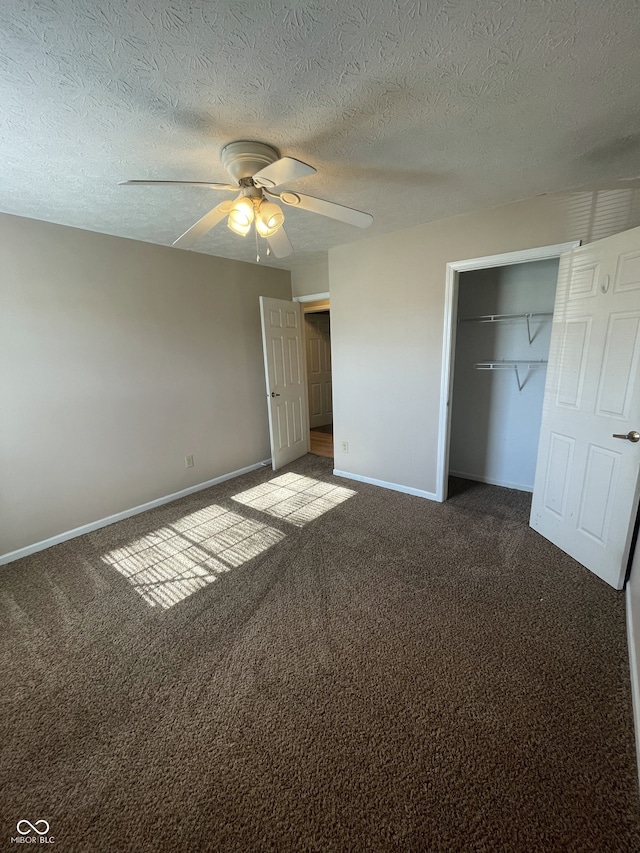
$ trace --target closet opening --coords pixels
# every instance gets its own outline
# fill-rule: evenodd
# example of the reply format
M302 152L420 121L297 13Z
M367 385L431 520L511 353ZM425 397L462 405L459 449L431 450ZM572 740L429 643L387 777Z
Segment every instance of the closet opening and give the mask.
M533 490L560 254L579 244L571 243L448 265L447 298L447 317L443 358L443 389L440 452L438 462L438 500L444 500L471 480L529 492Z
M541 417L559 260L558 258L460 273L458 287L458 316L451 401L449 457L449 477L482 482L525 491L533 492Z

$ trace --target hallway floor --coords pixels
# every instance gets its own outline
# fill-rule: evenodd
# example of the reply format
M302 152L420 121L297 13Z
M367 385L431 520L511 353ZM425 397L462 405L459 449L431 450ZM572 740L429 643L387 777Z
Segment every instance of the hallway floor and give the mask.
M330 424L310 429L310 453L324 457L333 458L334 454L333 441L333 425Z

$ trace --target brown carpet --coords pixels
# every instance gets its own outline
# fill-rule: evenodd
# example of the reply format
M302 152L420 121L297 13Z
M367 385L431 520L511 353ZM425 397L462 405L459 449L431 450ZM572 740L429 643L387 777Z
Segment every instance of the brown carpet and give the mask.
M1 798L0 845L7 850L19 820L48 820L57 851L489 851L639 851L640 823L622 594L612 590L527 528L528 495L488 486L460 483L453 498L444 505L332 477L329 460L309 455L278 474L264 469L0 569L2 645Z

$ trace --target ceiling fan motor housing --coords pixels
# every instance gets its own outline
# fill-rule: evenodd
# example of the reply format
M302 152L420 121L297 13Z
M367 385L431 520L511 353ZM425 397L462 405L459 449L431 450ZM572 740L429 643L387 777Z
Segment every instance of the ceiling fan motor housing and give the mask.
M238 141L227 144L221 151L221 159L224 166L229 173L238 183L244 178L249 178L267 166L279 159L279 153L272 147L263 143L248 141Z

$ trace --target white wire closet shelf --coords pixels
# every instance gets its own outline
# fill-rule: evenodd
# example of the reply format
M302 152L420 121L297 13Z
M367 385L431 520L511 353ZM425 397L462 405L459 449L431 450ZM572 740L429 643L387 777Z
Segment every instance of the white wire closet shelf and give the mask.
M537 370L546 367L548 362L545 360L497 360L495 361L485 361L474 364L474 368L480 370L514 370L519 391L523 390L531 371ZM526 371L526 372L522 380L520 371Z
M497 323L521 320L526 320L529 345L531 346L536 336L537 330L532 334L531 325L532 321L536 321L543 322L547 319L553 317L553 312L527 312L523 313L501 314L492 314L459 318L459 322Z

